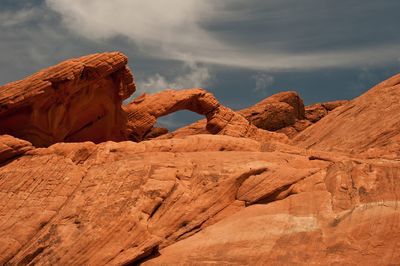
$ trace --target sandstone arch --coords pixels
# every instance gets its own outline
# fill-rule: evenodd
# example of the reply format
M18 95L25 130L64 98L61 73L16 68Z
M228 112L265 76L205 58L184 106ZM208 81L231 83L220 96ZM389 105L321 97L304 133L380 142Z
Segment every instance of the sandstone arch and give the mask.
M166 90L156 94L149 95L145 94L135 99L123 108L127 115L127 133L130 139L136 141L142 141L149 132L154 128L157 118L182 110L189 110L205 116L207 120L206 129L208 133L226 135L237 137L246 137L258 140L263 140L273 138L279 139L285 141L285 136L260 129L249 123L246 118L230 109L220 104L213 94L201 88L191 88L193 89L175 90Z

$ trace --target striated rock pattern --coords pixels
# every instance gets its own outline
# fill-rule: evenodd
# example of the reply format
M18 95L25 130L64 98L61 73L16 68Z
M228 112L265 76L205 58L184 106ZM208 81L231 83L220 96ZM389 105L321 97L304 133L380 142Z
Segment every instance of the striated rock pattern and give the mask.
M23 154L32 149L33 149L32 144L26 141L19 139L13 137L8 135L0 135L0 165L1 165L6 162L10 159L13 159Z
M0 134L9 134L29 141L36 146L47 146L61 141L69 142L90 140L96 142L111 140L118 141L126 139L125 133L126 117L121 108L122 101L130 96L135 90L132 74L126 66L128 57L118 52L109 53L95 54L63 62L57 65L41 71L23 80L11 83L0 87Z
M309 126L318 121L323 117L336 108L348 102L346 101L336 101L313 105L305 108L302 100L296 92L289 91L275 94L248 108L236 111L241 115L247 119L252 124L259 128L280 133L283 133L290 138L292 138ZM208 133L205 128L206 120L201 120L168 134L162 136L159 138L166 138L181 137L191 135Z
M215 218L208 225L219 220L216 216L226 209L231 211L245 208L245 204L252 204L262 200L274 200L274 193L318 171L329 163L322 161L310 161L307 157L277 152L264 152L261 143L249 139L224 136L200 135L182 139L160 140L137 143L130 142L94 144L89 142L76 144L57 144L45 149L35 149L0 168L0 244L0 264L58 264L118 265L136 262L156 249L160 249L199 231L208 220ZM261 176L264 182L256 184ZM242 201L241 207L236 206Z
M345 100L342 100L338 101L329 102L314 104L306 107L305 110L305 115L306 119L313 123L317 122L325 116L331 111L347 103L349 101Z
M271 132L258 128L247 121L243 116L220 104L216 98L210 93L202 89L196 88L195 89L177 90L166 90L162 92L150 95L145 94L123 107L128 117L127 131L130 139L137 141L144 140L149 133L154 130L153 128L158 118L180 110L189 110L206 116L207 123L202 125L202 132L207 133L225 135L237 137L244 137L261 141L263 140L276 139L284 142L288 140L285 135Z
M31 150L0 168L0 222L0 263L14 265L24 264L53 265L124 265L128 264L159 265L205 265L211 261L220 265L267 264L306 264L313 261L317 264L368 263L384 265L396 263L400 257L398 244L400 239L398 202L400 165L397 160L361 159L330 153L307 151L299 148L258 142L250 139L210 135L198 135L179 139L145 141L140 143L124 142L57 144L47 148Z
M267 130L274 131L293 125L297 120L301 120L305 118L304 109L304 104L302 100L296 92L283 92L271 96L253 106L239 111L239 113L246 117L253 125Z
M397 75L379 84L366 93L355 99L349 102L340 108L336 109L319 122L305 130L294 139L302 147L331 151L350 152L354 154L358 154L362 153L366 156L375 157L382 157L397 158L400 154L400 114L398 111L400 108L400 75Z
M3 86L0 91L0 244L0 265L294 265L397 265L400 260L400 160L399 147L400 117L398 112L400 74L382 83L365 94L349 102L331 102L306 107L294 91L277 94L239 113L219 104L213 95L201 89L166 91L159 94L142 96L125 106L120 103L134 91L133 79L126 67L126 57L119 53L106 53L71 60L20 81ZM204 115L206 119L170 134L165 134L166 129L153 127L157 118L184 108ZM279 131L296 138L291 143L283 134L270 132L264 129ZM57 143L45 148L37 148L56 142L80 140L75 143ZM129 138L138 142L127 141L117 142L101 140L125 140Z

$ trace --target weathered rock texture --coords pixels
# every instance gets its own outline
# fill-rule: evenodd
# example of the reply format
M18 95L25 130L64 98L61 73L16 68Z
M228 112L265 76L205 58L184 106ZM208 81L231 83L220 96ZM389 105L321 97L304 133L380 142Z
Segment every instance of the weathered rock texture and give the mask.
M126 117L121 108L122 101L127 98L136 90L131 73L126 66L127 58L122 53L115 52L91 55L69 60L39 72L23 80L11 83L0 87L0 134L9 134L29 141L36 146L45 146L64 141L69 142L90 140L96 142L108 140L120 141L126 139L125 133Z
M130 140L139 141L166 133L165 129L157 129L153 128L157 118L184 109L190 110L206 116L208 122L203 129L208 133L241 137L263 140L271 138L278 139L285 141L286 137L281 134L272 133L255 127L239 114L220 104L212 94L201 89L190 89L182 91L165 91L155 95L143 95L122 108L122 101L128 98L135 90L135 86L132 74L127 67L127 57L120 53L110 53L96 54L66 61L55 66L41 71L23 80L5 85L0 88L0 134L9 134L31 142L35 147L43 147L59 142L91 141L98 143L109 140L116 141Z
M145 265L189 265L195 262L203 266L212 261L220 265L267 264L310 264L359 263L390 264L400 260L399 243L400 237L398 200L400 165L397 160L359 159L334 154L308 151L293 147L291 152L272 150L270 145L247 139L224 136L198 135L181 139L157 140L141 142L59 144L43 149L34 149L0 168L1 223L0 228L0 262L12 264L40 264L63 265L67 264L116 265L141 262ZM145 259L158 253L162 255L151 260Z
M288 140L283 134L279 134L267 131L257 127L252 124L241 115L222 105L218 101L212 94L202 89L196 88L195 89L177 90L168 90L155 94L149 95L145 94L123 107L128 117L127 131L130 139L137 141L145 140L151 132L158 118L180 110L189 110L206 116L206 122L201 125L203 133L207 133L232 136L237 137L244 137L256 140L263 141L274 139L282 141Z
M249 139L224 136L200 135L184 139L160 140L140 143L126 142L117 143L109 142L97 145L91 143L69 144L57 144L46 149L36 149L0 168L1 223L0 228L0 262L13 264L88 264L92 265L119 264L136 261L156 248L162 248L199 231L203 224L231 205L235 205L239 202L251 204L267 198L273 201L275 192L317 172L329 163L322 161L309 161L307 157L276 152L262 152L262 144Z
M28 142L23 140L18 139L8 135L0 135L0 165L10 159L12 159L19 156L32 149L33 149L32 145Z
M244 117L253 125L261 129L283 133L292 138L305 129L325 116L331 111L348 102L346 101L338 101L316 104L305 108L302 100L296 92L289 91L275 94L248 108L237 111L237 113ZM167 138L180 137L199 134L207 134L206 126L207 120L201 120L168 134L165 133L161 138ZM155 94L153 97L157 98Z
M319 122L304 131L296 137L295 141L302 147L331 151L349 152L353 154L357 154L364 153L366 156L379 157L383 156L393 158L397 158L400 154L400 75L397 75L379 84L366 93L335 110Z
M317 122L324 117L331 111L349 102L346 100L339 100L341 101L336 101L323 103L319 103L308 106L305 109L305 115L306 119L313 123Z
M400 183L399 124L398 105L400 76L395 76L362 96L334 110L340 103L324 104L304 109L300 98L292 91L278 95L242 115L218 104L214 97L203 90L169 91L153 96L144 96L119 110L121 118L127 112L123 129L139 140L166 132L153 126L157 117L176 110L187 109L206 115L205 134L138 142L105 142L98 144L92 142L58 143L46 148L36 148L28 142L9 135L0 135L0 265L278 265L397 265L400 260L400 211L399 207ZM281 134L268 132L251 124L244 116L259 126L271 128L279 124L279 130L290 128L303 121L318 121L295 137L296 146L280 138ZM17 118L18 112L2 111L1 122L9 126ZM35 104L27 99L18 101L35 105L58 91L35 94ZM22 107L11 101L0 106ZM275 114L286 114L281 116L268 115L268 105ZM41 137L31 141L52 140ZM114 85L107 88L117 94ZM96 142L99 132L93 132ZM319 120L320 111L326 116ZM81 110L77 101L75 110Z

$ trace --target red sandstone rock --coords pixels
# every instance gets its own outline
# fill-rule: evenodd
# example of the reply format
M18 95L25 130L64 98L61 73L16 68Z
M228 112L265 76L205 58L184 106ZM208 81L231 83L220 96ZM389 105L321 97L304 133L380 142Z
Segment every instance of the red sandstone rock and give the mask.
M92 141L97 143L109 140L118 141L129 140L139 141L156 137L167 132L163 130L157 130L153 128L157 118L177 111L185 109L205 115L209 121L205 128L209 133L251 138L262 140L273 138L287 141L286 137L282 134L273 133L256 128L240 115L233 111L219 104L213 95L201 89L196 89L181 91L167 91L154 95L144 95L134 100L122 109L121 105L123 100L128 98L135 90L132 74L126 66L127 58L120 52L96 54L66 61L55 66L41 71L23 80L5 85L0 88L0 134L9 134L29 141L36 146L47 146L59 142Z
M23 154L32 149L33 149L32 144L26 141L18 139L8 135L0 135L0 165L10 159L14 158Z
M314 104L306 107L305 110L305 116L307 120L313 123L317 122L324 117L331 111L349 102L346 100L339 100L341 101L336 101L321 103Z
M89 67L88 73L70 70L71 63L81 69L83 58L37 74L26 80L1 87L0 96L0 123L38 144L46 145L62 136L62 130L49 134L45 123L31 131L33 121L43 121L46 113L54 125L61 125L69 116L57 108L52 94L74 105L74 112L88 106L86 101L76 101L57 93L73 91L80 100L85 88L100 90L100 99L91 98L95 104L90 114L94 115L105 102L108 111L116 109L125 122L117 125L124 140L129 133L139 140L156 136L164 131L153 127L158 117L177 110L188 109L205 115L207 120L190 126L191 133L212 133L185 136L173 133L174 138L138 142L104 142L96 145L92 142L58 143L46 148L36 148L26 141L7 135L0 135L0 265L251 265L396 265L400 260L400 215L398 196L400 192L399 132L400 118L398 114L399 75L380 84L364 95L339 107L343 102L319 104L328 114L313 125L305 119L301 99L292 92L279 94L248 110L263 110L259 112L249 112L249 118L263 125L284 127L277 129L290 135L303 130L295 139L297 146L283 141L282 135L257 128L242 115L223 106L209 93L202 90L168 91L160 94L140 97L122 109L118 104L133 88L131 77L125 68L126 60L119 54L111 55L122 59L121 70L116 70L108 54L95 56L96 67ZM87 132L95 135L73 135L77 137L111 138L118 133L90 125ZM53 81L71 77L56 87L40 80L49 73L58 73ZM271 122L265 120L271 110L278 116ZM27 106L41 116L21 111ZM24 85L32 91L32 98L27 97ZM105 91L122 94L110 98ZM105 68L120 73L109 75ZM29 81L43 85L29 87ZM105 87L95 85L100 79ZM35 105L43 100L47 105ZM21 126L18 121L29 121ZM112 124L117 120L106 120Z
M305 115L307 120L313 123L317 122L322 118L328 114L328 112L322 104L318 103L307 107L305 111Z
M379 84L366 93L342 106L334 110L322 120L305 130L294 139L302 147L311 148L320 150L348 152L355 154L363 153L367 156L374 157L383 157L398 158L400 154L400 114L398 111L400 108L400 75L397 75Z
M296 92L282 92L271 96L258 103L253 106L238 111L238 113L245 117L249 122L259 128L284 134L291 138L295 137L300 132L309 126L318 121L323 117L336 108L348 102L346 101L339 101L327 102L310 106L305 108L302 100ZM208 132L205 128L206 120L201 120L179 129L171 133L162 136L159 138L165 138L180 137L199 134L205 134Z
M245 117L254 125L260 128L267 129L265 130L275 131L294 124L298 120L304 119L304 105L302 100L296 92L282 92L267 98L253 106L239 111L239 113Z
M304 119L304 106L303 102L296 92L282 92L267 98L251 107L238 111L238 113L247 119L252 124L259 128L271 131L275 131L294 124L299 119ZM161 137L162 138L181 137L191 135L209 133L205 130L206 120L201 120L192 124L177 130L176 131Z
M249 138L262 141L276 139L284 142L288 141L285 135L271 132L258 128L251 124L243 116L220 104L212 94L202 89L196 88L195 89L177 90L166 90L155 94L149 95L145 94L134 100L123 108L127 114L128 120L127 129L130 139L137 141L143 140L147 134L151 131L156 123L158 117L164 116L177 111L186 109L206 116L207 120L206 124L202 124L201 133L207 133Z
M167 246L198 231L203 224L231 205L237 206L237 200L253 202L266 196L272 200L271 191L295 183L308 173L330 164L323 161L309 161L307 157L276 152L262 152L260 143L253 140L225 136L199 135L184 139L156 140L141 143L125 142L118 143L108 142L97 145L92 143L66 144L57 144L45 149L36 149L0 168L0 196L2 204L0 210L1 219L0 230L0 263L21 264L94 264L99 265L135 262L156 248ZM249 200L249 186L243 183L264 173L269 173L272 182L274 173L278 174L282 180L277 183L274 188L258 190L256 198ZM293 176L292 168L304 168Z
M199 135L180 139L155 140L136 143L130 142L94 144L89 142L73 144L57 144L47 148L35 149L0 167L1 224L0 229L0 262L12 264L76 264L117 265L140 262L146 265L204 264L212 260L219 264L280 263L302 263L306 260L325 264L358 262L362 263L389 264L398 261L400 254L396 245L400 239L400 229L396 226L400 214L396 204L399 185L396 175L400 170L399 161L358 159L326 152L308 151L275 141L268 145L244 138L209 135ZM162 256L149 259L157 249ZM357 255L367 250L367 255Z
M123 54L115 52L91 55L69 60L39 72L23 80L11 83L0 87L0 134L9 134L29 141L36 146L45 146L64 141L70 142L90 140L96 142L111 140L119 141L126 139L125 132L126 118L121 108L122 101L127 98L136 90L131 73L126 67L127 59Z

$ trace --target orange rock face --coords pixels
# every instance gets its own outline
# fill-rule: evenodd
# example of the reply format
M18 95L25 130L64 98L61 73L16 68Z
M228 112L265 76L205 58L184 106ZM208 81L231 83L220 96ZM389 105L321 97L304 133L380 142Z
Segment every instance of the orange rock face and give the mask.
M23 80L11 83L0 87L0 134L10 134L29 141L36 146L46 146L59 142L70 142L90 140L96 142L101 142L107 140L121 141L126 139L125 132L126 117L121 108L122 101L127 98L136 90L131 73L126 67L127 59L123 54L115 52L111 53L96 54L66 61L55 66L41 71Z
M243 116L220 104L216 98L210 93L202 89L196 89L176 90L168 90L152 95L143 95L124 107L128 117L127 131L130 139L137 141L144 140L147 135L152 131L158 117L164 116L177 111L186 109L206 116L207 120L206 124L202 124L200 129L203 133L207 133L232 136L237 137L243 137L261 141L274 139L285 142L287 139L285 135L271 132L258 128L252 124ZM168 135L169 138L175 135Z
M398 139L400 119L397 114L399 75L389 79L358 98L348 102L332 102L305 107L295 92L277 94L250 108L237 112L220 105L213 95L201 89L162 92L158 94L139 97L129 104L121 107L121 102L133 89L132 77L125 67L126 58L118 52L87 57L70 61L80 66L90 58L97 64L88 73L72 71L68 62L53 73L75 72L58 90L53 87L29 87L27 81L37 82L52 71L47 70L18 83L3 86L0 91L1 109L0 124L7 126L7 134L0 135L0 265L310 265L397 265L400 260L400 213L398 196L400 192L400 169ZM100 100L93 94L95 106L106 106L118 116L104 120L118 128L117 134L111 128L99 129L95 121L78 135L89 142L59 143L40 149L59 140L62 130L53 131L41 124L37 128L32 121L42 121L46 113L53 125L62 125L72 113L85 108L70 95L80 98L85 89L79 84L86 84L89 91L98 88ZM182 109L187 109L204 115L206 119L170 134L164 134L166 129L153 128L157 117ZM142 142L101 142L101 137L108 140L118 137ZM64 99L74 108L64 112L56 107L63 104ZM292 143L283 135L265 129L296 135ZM22 112L25 108L37 109L37 116ZM66 95L56 105L54 99L61 91ZM23 92L20 84L27 86L22 98L10 96ZM114 64L110 58L121 58L121 64ZM31 91L33 99L27 97L26 91ZM66 132L73 123L63 127ZM17 121L28 121L20 126ZM32 140L35 145L21 138ZM43 109L43 101L49 109Z
M282 133L292 138L309 126L318 121L323 117L336 108L348 102L346 101L336 101L313 105L305 108L302 100L296 92L282 92L271 96L252 106L238 111L236 112L246 118L251 124L261 129ZM183 136L209 133L205 130L206 120L201 120L192 124L175 131L160 138L184 137ZM314 108L316 106L320 107L320 109Z
M373 157L382 157L397 158L400 154L400 113L397 111L400 107L400 74L393 77L377 85L366 93L335 110L316 124L310 127L297 136L295 140L299 146L309 148L330 151L349 152L353 154L358 154L362 153L366 156Z

